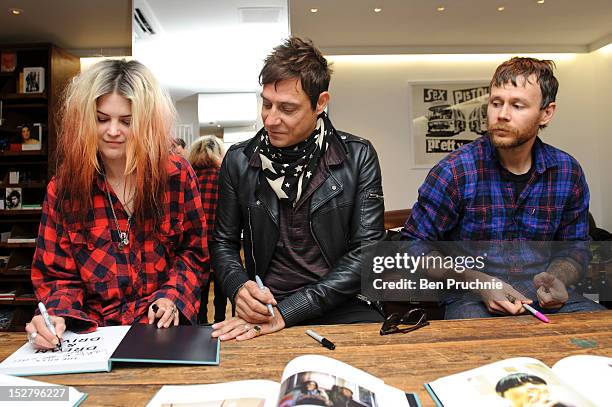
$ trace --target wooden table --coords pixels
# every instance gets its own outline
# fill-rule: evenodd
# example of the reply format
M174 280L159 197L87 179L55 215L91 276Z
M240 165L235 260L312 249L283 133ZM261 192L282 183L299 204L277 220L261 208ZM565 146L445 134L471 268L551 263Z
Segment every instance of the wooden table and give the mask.
M97 373L31 377L38 380L74 386L89 394L86 405L136 406L146 404L163 384L192 384L254 379L280 380L284 365L294 357L305 354L320 354L336 358L383 379L386 383L406 391L417 392L424 406L432 406L433 402L424 389L423 383L445 376L511 357L524 356L535 357L550 366L568 355L585 354L612 356L612 310L602 312L552 315L550 324L545 324L530 316L509 317L474 320L432 321L431 325L411 333L380 336L378 324L335 325L315 327L317 331L336 343L336 351L326 350L306 335L304 327L293 327L274 334L239 343L232 341L221 344L221 366L205 367L200 366L144 365L115 364L111 373ZM25 334L11 333L0 333L0 361L24 344Z

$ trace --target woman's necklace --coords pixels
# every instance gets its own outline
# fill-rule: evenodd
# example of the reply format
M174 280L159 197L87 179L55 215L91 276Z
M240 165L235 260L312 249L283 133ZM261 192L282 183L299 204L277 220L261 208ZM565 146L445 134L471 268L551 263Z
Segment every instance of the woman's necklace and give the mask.
M108 187L109 183L107 178L105 174L105 180L106 184L105 187L107 195L111 209L114 221L119 238L118 248L121 250L130 243L129 238L129 234L130 232L133 215L129 215L127 220L128 226L125 232L121 231L116 214L114 208L110 193L110 188Z

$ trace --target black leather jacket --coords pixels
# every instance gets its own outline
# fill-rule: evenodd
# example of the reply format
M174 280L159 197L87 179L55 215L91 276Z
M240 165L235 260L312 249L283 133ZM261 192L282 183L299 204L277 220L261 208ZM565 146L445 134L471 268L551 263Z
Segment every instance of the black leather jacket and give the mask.
M279 302L278 306L287 327L308 319L320 317L324 312L337 306L359 292L361 271L361 247L384 238L384 205L380 168L376 151L368 140L338 131L328 142L336 143L344 153L340 162L327 162L330 174L311 196L309 218L311 232L331 270L317 282L306 286ZM258 188L260 167L253 164L252 150L259 139L253 138L229 148L221 167L219 179L219 193L214 232L209 244L216 281L221 284L226 295L233 301L235 294L242 285L257 274L265 276L279 237L279 201L266 181ZM241 232L244 240L245 273L240 257Z

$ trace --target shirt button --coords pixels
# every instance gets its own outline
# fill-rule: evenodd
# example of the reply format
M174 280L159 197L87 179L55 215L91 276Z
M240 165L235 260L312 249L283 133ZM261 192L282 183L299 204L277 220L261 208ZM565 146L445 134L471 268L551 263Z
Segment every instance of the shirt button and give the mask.
M258 199L256 202L256 205L260 205L261 203Z
M337 186L336 185L332 185L331 188L331 189L335 191L337 188Z

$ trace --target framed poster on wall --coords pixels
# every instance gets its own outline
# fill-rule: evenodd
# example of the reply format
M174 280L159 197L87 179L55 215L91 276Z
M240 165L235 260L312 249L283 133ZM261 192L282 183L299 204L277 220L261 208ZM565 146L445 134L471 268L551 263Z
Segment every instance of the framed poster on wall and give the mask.
M413 164L413 168L430 168L449 153L485 134L487 129L487 105L489 93L488 81L466 81L456 82L438 81L410 83L410 116L412 120L411 132Z

